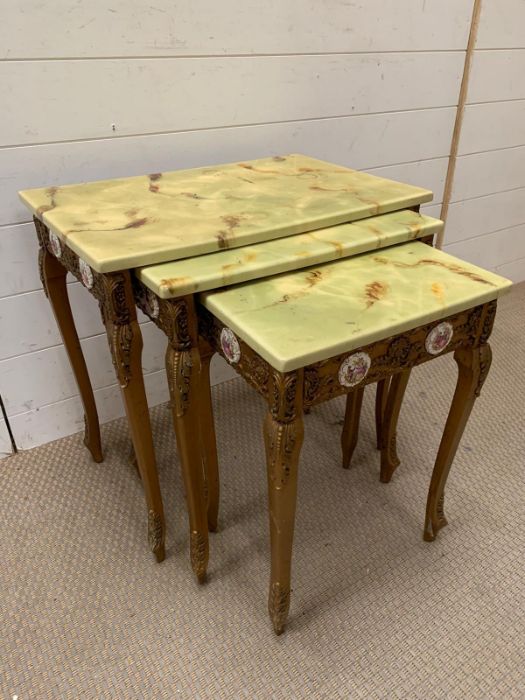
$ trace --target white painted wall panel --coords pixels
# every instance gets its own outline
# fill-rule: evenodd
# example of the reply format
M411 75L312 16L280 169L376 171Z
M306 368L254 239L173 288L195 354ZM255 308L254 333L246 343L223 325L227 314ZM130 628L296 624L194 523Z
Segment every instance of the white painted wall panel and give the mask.
M479 236L448 245L444 247L446 251L460 258L485 268L493 269L504 264L510 263L517 259L525 258L525 223L515 227Z
M480 50L474 52L468 95L468 103L491 102L525 98L525 83L523 79L525 72L525 50Z
M42 350L17 356L0 362L0 373L5 406L8 417L40 406L69 398L77 394L77 389L64 346L61 344ZM98 389L115 383L115 375L108 346L106 333L81 340L81 343L93 388ZM145 374L157 371L164 367L164 358L167 342L163 333L150 322L141 325L144 343L142 366Z
M478 33L477 48L481 49L492 48L523 48L525 43L525 3L521 0L482 0L480 24Z
M37 262L38 250L36 235L33 223L0 227L0 259L1 263L0 286L0 298L7 296L41 288Z
M523 78L525 67L525 3L521 0L483 0L476 46L473 57L467 100L459 145L459 151L448 219L445 232L445 247L452 252L504 274L507 270L514 280L525 279L525 266L513 262L524 258L525 194L525 85Z
M520 147L493 151L458 157L457 161L452 200L456 201L486 195L497 192L519 188L525 186L525 146Z
M525 100L512 100L502 102L486 103L466 106L459 145L459 154L464 155L488 150L492 150L525 145Z
M43 291L36 291L0 299L0 327L9 329L9 333L2 333L0 337L0 360L52 346L61 343L59 332L48 301ZM70 300L80 338L101 334L104 330L96 300L76 281L69 286Z
M174 2L170 0L156 0L152 4L136 0L95 0L73 3L68 0L54 0L50 19L50 4L41 0L4 0L3 17L0 27L0 56L7 58L38 58L112 56L177 56L218 54L317 53L445 49L463 49L466 43L471 12L471 0L371 0L364 2L301 0L242 0Z
M440 217L441 208L441 204L428 204L421 207L421 212L428 216L436 218Z
M444 184L446 176L448 162L447 158L435 159L395 165L382 168L376 168L368 171L379 176L401 181L411 184L418 185L430 189L434 194L434 203L438 203L442 200Z
M280 153L303 152L357 169L367 169L399 163L447 156L455 113L455 108L431 109L295 122L155 135L0 149L0 167L4 185L0 190L0 225L28 221L29 212L15 194L21 189L94 180L103 177L118 177L257 158ZM0 228L0 246L3 232Z
M56 403L47 404L14 416L9 419L18 449L28 449L37 445L84 430L83 410L80 398L76 396ZM95 391L95 397L100 423L124 416L124 408L119 387L114 384ZM149 405L154 405L168 400L168 391L164 371L159 371L144 378Z
M509 279L515 283L519 283L525 281L525 257L496 267L495 271L499 274Z
M10 423L18 448L26 449L84 430L83 413L80 398L76 396L41 406L10 417ZM94 391L100 423L104 423L124 415L124 410L119 387L115 384ZM148 401L150 406L168 401L168 391L164 368L144 376ZM212 384L233 379L238 375L219 357L214 357L212 361L211 374Z
M11 145L236 125L454 105L457 98L463 63L462 52L429 52L424 53L366 54L350 55L139 60L57 61L25 61L0 63L0 93L6 99L0 117L1 145Z
M446 231L446 244L452 243L468 238L517 226L525 221L525 189L519 189L452 203L449 210Z
M42 289L32 292L0 298L0 326L10 329L10 333L0 335L0 360L28 352L32 352L62 343L60 335L48 301ZM79 282L73 281L67 288L78 334L80 339L101 334L104 330L97 302ZM141 311L137 310L138 323L144 324L148 319Z

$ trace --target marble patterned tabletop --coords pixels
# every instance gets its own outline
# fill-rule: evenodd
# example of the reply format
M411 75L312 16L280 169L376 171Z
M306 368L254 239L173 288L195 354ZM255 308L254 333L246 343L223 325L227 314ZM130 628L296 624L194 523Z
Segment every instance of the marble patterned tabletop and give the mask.
M174 298L187 294L209 290L326 262L438 233L444 225L441 221L410 210L402 210L387 214L267 242L137 269L135 274L145 285L161 298Z
M279 371L290 371L459 312L494 299L510 288L512 283L504 278L458 259L418 241L414 241L325 264L201 294L200 302Z
M134 268L261 242L373 216L417 205L432 200L432 193L425 189L392 181L301 155L287 155L231 164L72 185L24 190L19 193L22 200L49 228L52 234L60 239L96 271L105 272Z

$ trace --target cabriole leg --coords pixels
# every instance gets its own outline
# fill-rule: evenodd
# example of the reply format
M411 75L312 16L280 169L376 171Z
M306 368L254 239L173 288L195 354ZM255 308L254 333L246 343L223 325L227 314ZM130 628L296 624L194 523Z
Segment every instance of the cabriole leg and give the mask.
M200 403L200 409L201 429L206 485L208 526L210 531L216 532L218 527L218 519L220 487L216 440L210 384L210 365L213 353L210 349L201 353L201 380L199 393Z
M69 301L66 281L67 269L47 249L41 240L40 244L39 259L40 273L45 292L49 300L73 371L84 409L84 420L85 426L84 443L90 452L94 461L100 463L103 459L99 422L93 391L74 321Z
M165 558L165 521L156 465L149 412L145 392L141 360L143 341L136 314L129 272L119 272L103 275L103 297L100 303L114 366L121 389L132 440L144 489L148 510L148 540L158 562Z
M273 378L273 400L264 422L264 435L267 463L271 550L271 574L268 605L270 617L276 634L280 634L284 631L290 603L291 564L297 489L298 462L303 439L303 373L301 371L287 374L275 372Z
M166 355L166 368L171 400L173 418L186 496L190 529L190 547L191 565L200 584L206 580L209 551L203 455L200 422L200 403L201 361L197 341L197 324L192 297L184 297L171 303L170 315L172 319L168 334L169 342Z
M342 468L349 469L353 454L358 441L360 416L364 392L364 387L352 390L347 396L343 430L341 435L342 457Z
M386 407L383 415L380 478L381 482L386 483L390 481L394 472L400 463L397 453L397 428L398 420L404 395L410 376L410 370L404 370L394 375L391 379L386 402Z
M433 541L437 535L438 531L447 524L444 509L444 491L451 465L476 398L479 394L490 368L491 360L491 349L487 343L478 347L459 349L455 351L454 358L458 365L458 377L455 391L436 459L428 494L424 532L423 536L426 541Z
M376 443L377 449L381 449L383 445L383 425L390 382L390 377L380 380L377 384L376 394L375 411L376 439Z

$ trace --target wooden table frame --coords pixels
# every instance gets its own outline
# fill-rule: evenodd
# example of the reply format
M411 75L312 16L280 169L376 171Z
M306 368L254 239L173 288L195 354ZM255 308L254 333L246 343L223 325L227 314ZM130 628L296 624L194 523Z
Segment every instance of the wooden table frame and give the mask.
M131 272L126 270L103 274L93 271L72 251L56 237L50 238L50 231L38 218L34 217L39 246L39 271L44 290L49 300L71 364L84 408L85 432L84 441L95 461L99 462L103 460L98 416L92 388L75 325L69 301L66 280L67 271L83 284L98 301L106 330L115 372L121 389L135 454L144 489L148 512L148 539L150 547L159 563L165 556L165 519L156 465L149 412L146 397L141 362L143 342L137 318L131 282Z
M303 438L303 413L306 408L344 394L348 395L343 437L344 465L349 464L353 441L345 438L345 433L351 432L358 418L363 388L367 384L390 379L392 388L387 394L385 384L382 390L383 402L376 415L381 426L379 442L382 453L381 479L388 482L396 466L395 445L396 422L403 393L412 367L453 352L458 368L457 384L438 451L429 487L423 536L426 541L434 540L439 530L447 524L444 512L444 491L449 471L470 413L490 369L491 353L488 339L492 330L496 309L496 300L467 310L351 351L286 373L279 372L238 337L240 355L236 362L226 355L220 342L224 324L203 307L199 309L199 332L212 350L222 355L231 365L269 404L263 427L267 461L271 547L271 572L268 607L275 633L282 634L287 619L290 601L291 563L297 489L298 462ZM367 353L371 360L370 370L357 388L347 389L338 380L339 370L345 359L358 352ZM425 342L431 330L443 321L450 324L453 332L450 342L438 355L430 354Z

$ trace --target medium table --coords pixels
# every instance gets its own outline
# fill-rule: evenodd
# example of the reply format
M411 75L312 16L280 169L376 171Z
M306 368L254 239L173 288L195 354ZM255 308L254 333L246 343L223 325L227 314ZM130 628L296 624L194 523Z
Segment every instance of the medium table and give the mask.
M190 526L190 547L192 567L199 581L205 580L209 552L208 530L216 530L219 504L219 482L214 428L210 396L209 365L213 350L209 344L199 343L195 314L194 295L202 291L220 289L241 281L272 277L278 273L354 256L366 251L389 247L398 243L418 239L429 242L442 226L442 222L408 209L359 221L244 247L137 269L134 274L135 304L167 335L168 345L166 363L174 423L183 463L194 467L184 469ZM408 376L407 370L403 384L393 383L388 399L399 407ZM353 424L343 432L343 436L356 436L358 412L353 410ZM389 464L398 462L390 439ZM369 292L371 300L381 291L371 286ZM200 420L201 438L195 435L195 427ZM203 456L204 468L198 469L200 452ZM344 459L349 463L351 449L347 448ZM379 404L388 392L379 393ZM318 282L312 272L311 286Z
M25 190L19 194L33 213L40 247L39 261L42 282L57 321L79 389L85 412L85 441L95 461L102 459L98 418L93 393L68 300L66 274L71 272L99 302L115 369L122 394L147 503L149 544L159 562L165 557L165 524L141 365L142 338L136 314L131 272L134 268L275 239L430 202L431 191L391 181L300 155L289 155L211 167L73 185ZM199 410L192 406L187 389L193 375L200 373L200 357L196 339L196 318L192 296L188 294L173 312L168 331L172 340L167 366L181 404L176 419L182 466L187 484L198 477L201 458L193 446L191 431L197 429ZM197 541L191 551L202 546Z

